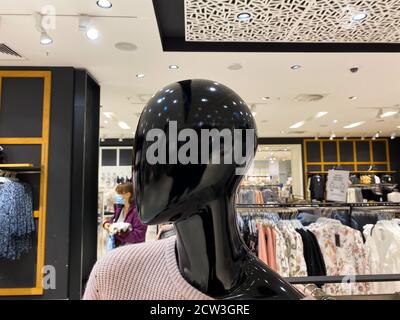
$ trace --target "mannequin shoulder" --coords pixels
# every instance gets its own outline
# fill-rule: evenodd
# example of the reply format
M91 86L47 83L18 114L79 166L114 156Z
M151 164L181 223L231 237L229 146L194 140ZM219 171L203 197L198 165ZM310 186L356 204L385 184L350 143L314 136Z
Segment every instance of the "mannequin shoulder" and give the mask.
M147 287L151 279L166 275L159 274L164 272L166 263L166 247L170 239L165 240L151 241L139 244L135 244L129 245L115 249L109 252L96 262L91 273L84 298L88 300L109 300L142 299L144 293L141 287Z
M150 241L142 243L128 245L112 250L105 255L95 264L98 270L105 268L108 272L113 271L120 272L125 270L123 269L129 269L141 267L145 267L149 263L154 263L158 261L163 260L165 255L166 241Z

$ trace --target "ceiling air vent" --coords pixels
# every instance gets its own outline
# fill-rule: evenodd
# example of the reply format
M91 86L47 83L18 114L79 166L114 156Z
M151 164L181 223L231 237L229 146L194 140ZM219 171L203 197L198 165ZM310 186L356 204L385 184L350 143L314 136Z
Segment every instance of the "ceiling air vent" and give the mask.
M326 96L322 94L300 94L295 97L295 101L300 102L313 102L321 100Z
M0 60L24 60L24 58L19 54L15 51L6 45L2 43L0 43Z

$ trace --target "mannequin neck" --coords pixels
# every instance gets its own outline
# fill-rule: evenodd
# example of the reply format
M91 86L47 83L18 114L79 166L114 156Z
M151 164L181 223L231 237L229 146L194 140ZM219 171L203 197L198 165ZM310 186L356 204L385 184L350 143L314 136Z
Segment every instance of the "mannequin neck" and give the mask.
M235 287L240 279L240 271L241 257L246 256L246 252L243 245L237 228L236 213L233 206L233 202L228 198L222 197L207 203L199 210L188 218L175 223L177 235L177 254L178 264L180 271L183 276L190 284L209 296L214 297L222 296Z

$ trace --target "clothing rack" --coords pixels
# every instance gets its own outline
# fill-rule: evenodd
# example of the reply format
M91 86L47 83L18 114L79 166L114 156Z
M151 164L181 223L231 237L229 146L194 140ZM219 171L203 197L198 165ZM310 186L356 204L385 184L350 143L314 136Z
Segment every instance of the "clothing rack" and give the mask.
M342 207L358 207L356 208L363 207L400 207L400 203L388 202L364 203L336 203L332 202L333 203L315 203L309 204L311 203L303 204L236 204L236 209L247 209L251 208L252 209L257 208L261 209L266 208L306 208L319 208Z
M312 283L320 285L330 283L349 283L349 281L357 283L360 282L381 282L400 281L400 274L376 274L374 275L350 275L328 276L318 276L296 277L284 277L285 280L292 284L307 284Z
M284 279L293 285L298 284L308 284L321 285L331 283L349 283L349 281L356 283L359 282L379 282L400 281L400 274L374 274L372 275L349 275L327 276L317 276L295 277L285 277ZM335 203L330 203L286 204L270 204L236 205L236 208L240 211L247 209L255 210L270 209L282 209L287 208L287 209L316 208L349 208L348 214L351 216L353 208L377 208L381 207L388 208L400 207L400 203L385 202L381 203ZM276 211L279 213L279 210Z

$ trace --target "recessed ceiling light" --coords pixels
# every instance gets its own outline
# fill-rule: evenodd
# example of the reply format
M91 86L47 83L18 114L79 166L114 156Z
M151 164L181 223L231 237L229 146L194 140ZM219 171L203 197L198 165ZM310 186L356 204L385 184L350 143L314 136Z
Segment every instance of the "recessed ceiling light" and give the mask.
M237 19L240 21L249 21L251 18L251 14L247 12L242 12L237 15Z
M383 113L379 116L382 118L384 118L392 116L397 114L399 112L397 111L388 111Z
M86 32L86 36L91 40L93 40L93 41L98 39L100 35L99 31L93 26L91 27L89 27Z
M137 46L135 44L128 42L119 42L114 45L116 49L123 51L132 51L137 50Z
M335 119L336 120L333 120L334 125L335 124L339 121Z
M355 100L359 97L355 96L351 96L350 95L349 100Z
M122 121L119 121L118 124L120 128L125 130L129 130L131 129L129 125L126 123Z
M169 69L174 70L179 69L179 66L177 65L171 65L170 64Z
M366 122L362 121L359 121L361 122L357 122L344 126L345 129L349 129L354 128L360 126Z
M137 74L136 73L136 77L140 79L145 77L145 75L141 73Z
M45 32L42 32L40 38L40 43L43 45L49 45L53 43L53 39Z
M98 2L97 0L97 5L102 8L107 9L111 8L112 7L112 3L110 1L106 0L99 0Z
M301 68L301 65L296 65L298 64L291 66L292 71L293 70L296 70Z
M395 127L400 129L400 125L397 126Z
M104 116L108 118L109 119L111 119L113 114L112 112L103 112Z
M262 100L266 101L270 99L271 98L267 96L263 96L265 97L262 97Z
M301 121L296 123L289 127L292 129L294 129L302 127L305 123L305 121Z
M104 124L108 124L109 122L110 121L106 120L105 119Z
M368 16L366 12L359 12L357 13L352 16L352 20L358 22L362 21L368 17L366 16Z
M319 118L325 116L327 113L328 115L328 112L322 111L323 112L318 112L315 117L315 118Z

